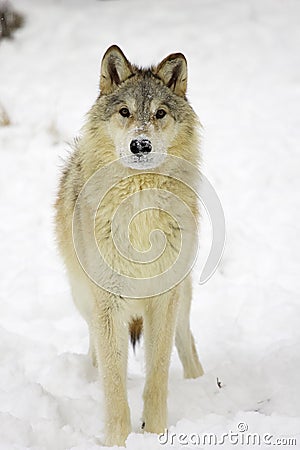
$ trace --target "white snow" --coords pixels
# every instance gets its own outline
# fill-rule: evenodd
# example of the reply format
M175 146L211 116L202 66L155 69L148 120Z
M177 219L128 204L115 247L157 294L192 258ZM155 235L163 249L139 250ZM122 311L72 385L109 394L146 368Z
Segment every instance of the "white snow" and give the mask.
M54 244L53 227L53 205L61 164L60 158L66 155L69 141L77 134L85 114L97 96L100 59L107 47L114 43L119 44L131 61L145 65L157 62L171 52L182 51L189 62L189 98L203 125L203 171L215 187L222 201L227 223L227 244L221 266L207 284L199 286L197 282L210 240L208 221L203 217L203 257L195 273L192 326L206 374L199 380L183 380L177 353L173 351L169 389L169 431L177 434L237 432L239 423L247 423L249 433L270 433L276 438L297 438L297 443L283 448L300 448L300 282L299 241L300 97L299 28L300 6L298 0L158 1L151 2L15 0L14 7L26 15L26 25L15 34L15 39L0 42L0 101L11 121L11 126L0 127L1 256L0 305L0 450L93 450L103 448L103 396L96 371L87 357L88 338L85 324L73 306L63 267ZM138 432L142 408L143 370L143 349L142 345L135 356L130 352L128 384L133 430L126 443L129 450L173 448L195 448L192 442L183 446L176 438L173 445L160 445L157 436ZM246 448L240 442L235 445L227 441L220 448ZM217 388L217 376L223 385Z

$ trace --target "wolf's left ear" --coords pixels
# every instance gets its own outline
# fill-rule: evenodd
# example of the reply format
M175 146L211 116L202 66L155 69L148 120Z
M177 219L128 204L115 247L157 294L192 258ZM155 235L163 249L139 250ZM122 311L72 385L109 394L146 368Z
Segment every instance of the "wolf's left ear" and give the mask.
M119 47L114 45L109 47L103 57L101 65L100 88L102 94L108 94L114 91L114 89L129 77L134 72L131 65Z
M179 53L175 53L166 57L156 68L155 72L158 76L164 83L168 87L178 96L185 97L186 92L187 88L187 63L186 59L183 54Z

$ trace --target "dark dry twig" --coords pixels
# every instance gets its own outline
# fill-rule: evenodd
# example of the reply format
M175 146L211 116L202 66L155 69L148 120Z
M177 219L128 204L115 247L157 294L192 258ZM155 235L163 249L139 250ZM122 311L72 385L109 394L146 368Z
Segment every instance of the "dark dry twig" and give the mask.
M216 380L218 388L221 389L223 386L221 381L217 376L217 380Z

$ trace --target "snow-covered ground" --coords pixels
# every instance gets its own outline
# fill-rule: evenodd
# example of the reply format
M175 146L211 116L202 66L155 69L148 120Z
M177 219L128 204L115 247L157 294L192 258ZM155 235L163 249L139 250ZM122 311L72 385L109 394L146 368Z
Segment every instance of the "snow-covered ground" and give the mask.
M189 61L189 98L203 125L203 171L216 188L224 207L227 225L227 246L221 266L207 284L198 286L199 269L195 274L192 326L205 372L204 378L183 381L178 355L173 351L169 389L169 431L177 434L172 443L161 445L156 435L139 434L139 419L142 411L143 367L143 346L130 353L128 386L134 432L128 437L127 448L131 450L173 448L195 448L193 438L187 446L179 442L179 433L215 433L218 438L231 430L240 434L236 445L227 441L220 448L244 448L241 436L250 433L270 434L274 436L269 442L274 448L275 438L296 438L298 443L284 448L300 448L300 283L299 242L300 98L299 27L300 3L295 0L162 1L146 2L80 0L14 0L14 6L26 15L26 25L15 34L15 39L0 42L0 103L7 112L12 124L0 128L1 255L0 352L0 449L63 450L93 450L103 448L103 397L96 372L87 357L88 338L85 324L73 306L63 267L54 245L53 230L53 205L61 163L60 158L66 155L69 141L77 134L86 112L97 96L100 58L111 43L119 44L130 60L145 65L159 61L169 53L181 50ZM203 218L202 248L207 248L210 238L208 220ZM248 425L248 431L243 432L240 423ZM217 377L222 383L221 390L217 385Z

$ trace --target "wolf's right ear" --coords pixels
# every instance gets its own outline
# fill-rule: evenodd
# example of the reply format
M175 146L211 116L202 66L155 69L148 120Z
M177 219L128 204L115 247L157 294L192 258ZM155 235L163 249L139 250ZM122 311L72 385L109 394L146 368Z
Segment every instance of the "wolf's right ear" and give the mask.
M134 72L131 65L119 47L114 45L109 47L103 57L101 65L100 88L101 93L108 94L114 91L118 85L119 85L129 77Z

